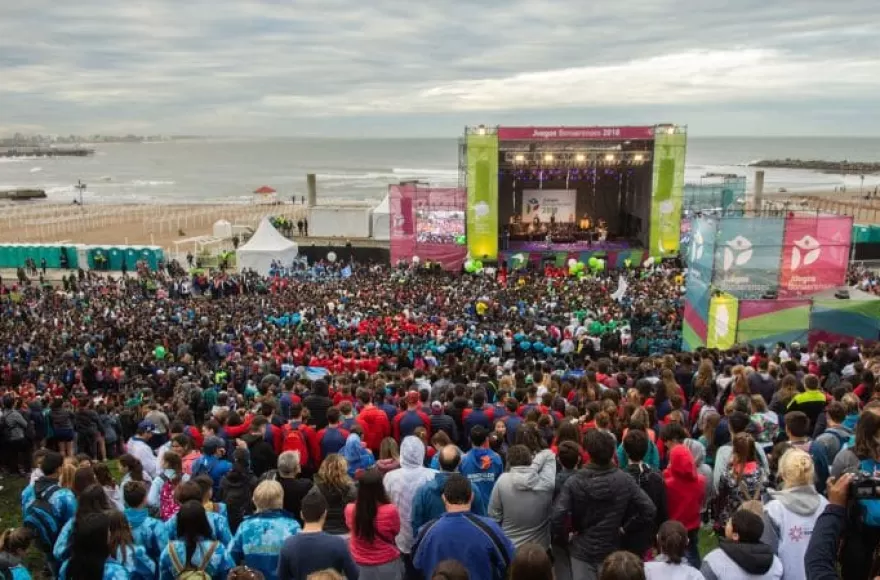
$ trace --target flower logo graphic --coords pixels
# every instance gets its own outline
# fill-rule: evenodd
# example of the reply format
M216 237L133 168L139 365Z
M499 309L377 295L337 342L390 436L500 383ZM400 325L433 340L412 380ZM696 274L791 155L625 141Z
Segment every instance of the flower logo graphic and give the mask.
M661 202L659 207L661 215L667 215L673 212L674 206L672 200L668 200Z
M809 235L806 235L799 240L795 241L792 251L792 256L791 269L795 270L802 266L809 266L817 261L821 253L821 245L816 239Z
M486 217L489 213L490 209L488 203L484 202L478 202L473 209L474 212L477 217Z
M730 270L734 265L741 266L745 265L751 258L753 254L752 243L746 238L741 235L727 242L723 252L723 269L726 271Z
M530 198L527 203L527 213L537 213L540 207L539 199L535 198Z
M691 261L697 261L701 259L703 255L704 249L704 239L701 232L697 230L694 235L691 244L690 251L691 257Z
M715 319L715 339L720 340L726 337L730 331L730 314L726 304L719 304L716 310Z

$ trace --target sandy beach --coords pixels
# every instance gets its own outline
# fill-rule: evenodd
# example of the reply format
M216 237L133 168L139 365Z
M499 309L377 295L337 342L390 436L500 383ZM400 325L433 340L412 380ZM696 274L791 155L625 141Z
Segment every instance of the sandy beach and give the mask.
M165 204L161 205L99 204L80 206L68 204L40 204L0 205L0 243L56 243L156 245L165 248L168 253L175 252L175 243L199 236L211 235L213 224L223 219L234 225L256 227L264 216L283 216L294 221L307 214L304 205L232 204L213 205L201 204ZM183 252L193 245L181 245Z

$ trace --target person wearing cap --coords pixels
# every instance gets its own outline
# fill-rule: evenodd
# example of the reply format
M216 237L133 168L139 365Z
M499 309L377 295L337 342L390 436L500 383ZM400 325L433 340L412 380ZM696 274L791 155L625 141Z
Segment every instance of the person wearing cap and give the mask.
M155 431L155 426L151 421L143 420L137 425L136 434L130 438L127 444L127 453L131 455L140 461L145 473L149 475L151 479L157 476L158 470L157 459L149 443Z
M500 456L489 447L488 429L478 425L471 430L470 437L472 448L462 459L459 471L466 476L480 493L481 497L488 500L491 496L495 483L504 471L504 463Z
M213 483L214 495L216 497L220 487L220 483L224 475L232 469L232 464L227 460L223 458L225 447L223 440L215 435L206 439L202 449L202 457L193 463L192 468L192 476L193 478L201 474L206 474L211 477Z
M435 434L439 431L444 431L449 437L451 441L458 441L458 432L457 427L453 418L445 413L443 405L440 401L435 400L431 405L431 431Z
M394 438L399 442L404 438L413 434L418 427L425 427L429 439L431 436L431 421L429 417L419 409L420 405L419 393L416 391L409 391L405 398L407 406L407 410L394 416L393 429Z

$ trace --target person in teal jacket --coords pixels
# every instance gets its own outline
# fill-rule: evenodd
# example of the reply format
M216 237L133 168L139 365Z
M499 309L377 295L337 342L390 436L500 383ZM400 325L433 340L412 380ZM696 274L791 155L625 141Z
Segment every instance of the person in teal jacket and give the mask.
M109 518L107 514L102 512L89 514L81 518L77 525L72 544L71 558L63 562L57 580L130 580L131 576L127 570L111 558L108 541L109 529Z
M145 547L134 542L130 527L123 513L113 509L108 512L109 524L109 543L111 559L125 568L133 580L154 580L156 573L156 564L148 555Z
M175 580L186 567L195 568L203 571L213 580L225 580L234 563L229 555L223 542L212 539L212 532L203 505L195 499L183 503L176 517L176 536L182 539L171 541L163 551L159 561L159 580Z
M0 576L14 580L30 580L31 576L28 570L23 563L23 559L32 542L32 536L30 531L24 528L9 528L0 535ZM2 576L3 573L8 571L7 576Z
M53 555L56 561L61 562L69 559L72 555L73 539L76 534L76 525L79 520L93 513L105 513L113 508L102 486L98 484L92 484L81 493L75 517L67 521L62 528L56 541L53 551Z
M61 487L58 480L63 462L62 454L55 452L48 452L39 466L44 475L35 482L24 489L21 498L22 513L25 514L38 495L46 499L53 509L53 515L59 529L67 522L73 519L77 509L77 500L72 491ZM44 546L38 541L38 548L45 553L51 560L53 545Z
M469 479L475 490L479 491L481 498L490 498L496 481L504 471L503 459L497 453L489 448L488 430L480 425L476 425L471 430L470 436L472 448L462 459L459 471Z
M258 485L253 494L253 501L257 511L254 515L246 517L240 525L228 548L233 561L242 563L262 573L267 580L277 580L277 575L279 555L286 538L300 533L301 525L289 514L282 511L284 496L283 487L276 481L264 481Z
M206 511L206 516L211 532L211 537L226 546L231 542L232 536L227 517L216 507L223 504L212 504L218 511ZM188 481L179 485L175 493L177 499L181 505L189 501L196 501L202 504L203 492L202 487L194 481ZM178 513L165 521L165 532L167 540L178 540Z
M147 495L147 486L141 482L130 481L123 487L123 497L126 507L124 513L131 529L132 536L136 544L144 547L148 555L152 560L157 561L168 541L166 530L163 522L150 516L146 507Z
M413 498L411 521L413 535L416 536L423 525L443 515L446 510L442 495L445 484L451 475L457 472L461 459L460 451L453 445L448 445L439 452L439 464L441 471L431 480L423 484L416 492ZM486 516L486 501L478 488L474 486L471 508L473 514Z

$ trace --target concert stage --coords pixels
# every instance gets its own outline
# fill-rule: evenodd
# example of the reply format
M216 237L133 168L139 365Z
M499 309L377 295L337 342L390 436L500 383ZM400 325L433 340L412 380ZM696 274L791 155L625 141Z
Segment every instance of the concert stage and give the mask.
M525 252L541 261L548 257L622 254L634 260L633 250L643 248L658 259L677 255L679 248L679 227L683 189L686 136L684 128L671 125L615 127L468 127L461 142L460 169L467 192L466 233L468 256L485 261L503 260L509 255Z

